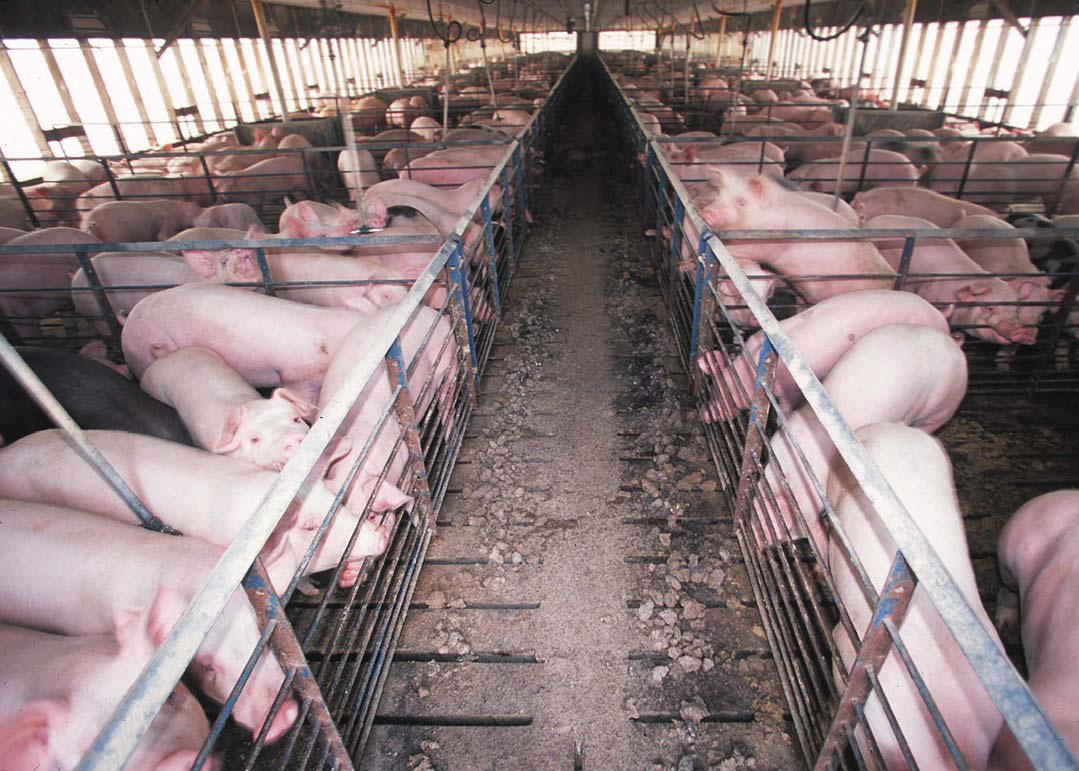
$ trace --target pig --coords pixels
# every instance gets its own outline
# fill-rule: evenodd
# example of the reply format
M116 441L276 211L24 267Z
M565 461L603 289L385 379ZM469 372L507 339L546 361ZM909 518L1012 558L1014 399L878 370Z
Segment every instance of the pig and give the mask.
M391 219L390 208L395 207L406 206L417 211L433 225L440 236L449 237L461 216L446 209L428 198L390 193L380 193L365 196L363 203L364 218L372 228L385 228Z
M1018 508L999 535L997 552L1002 582L1010 590L1018 592L1021 612L1021 636L1032 694L1073 754L1079 754L1079 727L1075 719L1075 693L1079 686L1075 666L1079 648L1079 490L1060 490L1036 497ZM1009 728L1004 725L993 749L989 767L1019 771L1033 768Z
M855 195L852 204L862 223L880 215L895 214L920 218L926 220L939 227L950 227L965 216L976 215L988 215L999 219L999 215L986 207L964 200L959 200L921 187L881 188L862 191Z
M360 259L307 247L266 248L265 257L271 280L284 283L309 281L334 282L338 285L316 286L277 287L275 291L278 296L291 301L332 308L345 308L364 314L401 301L407 295L407 287L394 282L395 278L417 278L418 270L411 274L394 265L395 259ZM184 250L184 257L191 269L200 279L225 283L254 283L262 280L254 249L238 247L224 250ZM423 267L429 262L427 258L422 260Z
M16 199L6 198L0 198L0 225L6 229L15 229L23 231L28 231L34 227L25 209L20 201Z
M78 637L67 637L0 623L0 766L15 771L26 769L75 769L154 652L142 618L125 611L116 617L115 633ZM190 768L209 733L209 724L197 701L180 683L155 717L124 768L128 771L183 771ZM211 768L220 769L219 759L211 759Z
M409 129L420 136L422 141L431 142L437 141L442 136L442 127L440 123L433 118L428 116L419 116L414 119L410 125Z
M412 499L401 488L409 450L402 440L400 428L392 416L388 417L389 424L379 429L379 418L392 399L391 383L384 365L380 365L359 397L342 429L351 446L350 452L326 468L324 478L332 491L339 492L370 437L376 437L347 495L356 500L355 509L362 505L380 512L409 505ZM410 396L413 402L418 425L422 425L424 415L432 405L438 405L445 435L452 429L453 398L459 373L455 340L446 318L435 311L421 306L415 312L401 332L400 338ZM319 409L324 410L353 370L356 360L368 349L371 330L379 329L396 309L390 308L376 313L354 328L341 344L327 373L319 399ZM355 574L342 575L341 585L346 586L355 581ZM385 469L389 469L380 486L377 482Z
M66 161L50 161L45 163L42 173L42 183L23 188L23 192L35 214L40 225L44 227L61 226L76 226L80 217L76 209L76 199L93 186L79 168Z
M885 324L860 337L840 356L822 383L834 406L853 431L880 422L898 422L932 433L950 420L966 393L968 375L966 359L957 340L941 330L914 324ZM777 500L778 511L788 528L794 528L795 511L799 511L819 556L827 556L827 538L818 514L822 508L811 479L825 482L830 465L837 459L837 451L811 407L806 404L789 419L789 434L775 435L770 441L771 458L764 474ZM808 465L803 465L791 445L792 438L806 455ZM782 469L790 492L780 483L776 468ZM777 521L776 528L781 535L787 531Z
M338 308L322 308L213 283L192 283L159 292L144 299L133 310L123 328L122 343L126 362L136 376L141 376L153 360L179 348L194 346L210 348L223 357L247 382L256 387L288 387L307 401L314 401L336 347L360 318L355 312ZM272 337L265 334L268 329L274 330Z
M354 202L363 195L363 191L378 183L380 178L376 161L370 151L357 147L354 151L348 148L339 154L337 163L339 172L346 188L349 192L349 199Z
M6 289L55 289L55 292L28 293L24 292L0 292L0 310L9 320L15 333L20 336L37 334L38 328L37 321L64 307L69 300L68 291L72 274L79 268L79 263L73 251L42 254L18 253L0 255L0 285ZM34 231L8 241L5 247L56 245L83 245L89 247L101 243L97 238L80 230L66 227L52 227Z
M750 98L755 102L760 105L776 104L780 99L774 90L765 88L755 90L750 94Z
M1070 157L1075 150L1076 145L1079 140L1079 133L1072 123L1058 122L1039 132L1025 144L1030 153L1043 154L1057 154Z
M21 236L25 235L29 232L29 228L25 229L21 229L8 227L0 227L0 245L5 245L10 241Z
M857 430L857 437L933 548L998 649L1003 647L981 605L947 453L938 441L922 431L898 423L882 422ZM899 627L900 634L968 767L986 769L992 747L1003 721L986 690L944 624L921 583L914 590L907 613ZM837 519L877 592L882 591L898 547L859 486L844 466L838 464L828 479L828 497L834 502ZM928 770L956 767L901 659L893 648L876 674L917 766ZM868 604L845 553L833 539L830 551L829 568L837 596L859 637L867 634L874 609ZM855 732L865 758L869 756L864 731L868 725L887 768L908 767L875 690L865 704L865 722ZM846 670L853 665L857 649L841 623L832 632Z
M929 187L934 191L947 195L958 195L961 185L965 193L973 170L982 165L1010 161L1028 157L1027 151L1016 142L1006 141L994 142L980 141L976 143L948 143L943 146L940 162L933 168L928 178Z
M30 502L0 501L0 539L6 557L0 565L0 620L4 622L65 635L91 635L112 633L116 614L132 607L147 615L147 634L153 647L159 647L223 554L224 549L193 537L168 536L76 510ZM190 670L200 690L216 702L224 704L261 636L256 616L241 588L237 588L192 660ZM284 681L284 674L270 651L263 653L231 712L238 723L257 736ZM278 740L294 722L299 710L295 701L287 698L268 730L267 741Z
M202 213L202 208L193 202L160 199L160 200L113 201L100 204L83 215L80 228L107 243L151 241L162 241L191 226L196 218Z
M637 112L637 116L641 123L647 135L654 137L662 136L663 130L658 118L648 113Z
M759 326L756 319L748 308L733 282L720 267L717 272L715 289L717 297L726 309L726 315L717 308L716 319L724 319L729 317L732 322L748 328L755 328ZM738 261L739 266L750 278L751 284L765 302L772 296L780 277L753 261ZM694 270L696 263L691 263Z
M286 197L307 196L311 182L301 159L293 156L280 156L260 161L240 171L221 175L216 181L217 194L222 201L246 203L260 213L265 204L279 201Z
M698 182L707 179L707 173L702 164L718 168L721 170L746 176L765 174L778 178L783 178L783 150L768 142L736 142L731 144L710 147L704 150L698 150L696 145L688 145L681 154L682 161L673 161L678 176L687 182Z
M304 420L313 416L316 407L285 388L276 388L269 399L264 399L217 354L206 348L187 346L155 360L144 372L140 381L140 388L155 399L176 409L198 446L215 453L237 457L262 468L280 471L307 434L308 426Z
M432 153L424 157L412 161L398 173L399 178L415 180L442 187L455 187L472 180L486 180L495 166L501 161L506 149L499 147L470 146L468 147L454 147Z
M860 278L827 280L791 279L791 283L807 299L814 302L842 293L867 289L882 289L891 287L894 273L872 244L859 241L732 241L724 238L732 255L740 259L766 263L771 269L786 276L835 274L856 276ZM696 200L698 211L711 229L722 237L722 231L739 229L848 228L842 216L823 205L807 199L764 174L746 178L712 169L707 172L715 191Z
M848 224L856 227L860 226L860 219L858 214L853 207L841 198L835 199L834 194L811 191L801 191L801 195L819 204L823 204L829 209L840 215ZM833 210L833 203L837 203L836 207Z
M198 276L187 265L183 260L169 252L104 252L94 256L91 261L112 308L121 324L133 308L141 299L162 289L199 280ZM106 336L111 333L108 324L101 318L102 312L81 266L71 279L71 299L77 314L90 322L100 334ZM125 290L107 288L121 286L141 286L154 288Z
M386 111L386 121L389 125L401 128L407 128L415 116L415 112L410 102L408 97L402 97L392 101Z
M1063 299L1063 290L1050 290L1048 276L1041 272L1031 260L1026 242L1023 238L1003 238L999 239L981 239L957 240L957 244L972 260L989 273L1000 274L1027 274L1012 276L1002 276L1003 280L1014 288L1020 300L1030 304L1017 307L1017 316L1024 328L1036 326L1044 314ZM956 229L974 229L1007 231L1014 230L1013 226L994 216L972 215L955 222L952 227Z
M947 317L928 302L915 294L890 290L865 290L838 295L824 300L780 322L780 327L818 378L825 378L837 362L858 339L879 327L891 324L910 324L924 326L946 334L949 330ZM763 331L748 338L743 352L733 355L729 365L718 349L702 355L696 360L701 370L723 385L719 387L725 398L711 403L707 414L713 419L731 419L735 411L748 408L755 377L755 370L764 336ZM780 362L777 366L772 390L782 411L787 414L801 403L801 393L784 364ZM845 334L835 334L835 330L843 330Z
M367 189L363 196L364 200L378 195L385 196L391 194L416 198L424 198L459 216L463 215L475 201L484 187L484 180L473 180L466 182L455 188L439 188L423 182L407 179L393 179L383 181ZM500 188L496 185L489 194L489 202L494 210L500 202ZM397 204L389 203L390 207Z
M959 303L950 317L952 324L961 327L966 334L989 342L1005 345L1012 343L1034 345L1038 329L1020 322L1018 311L1020 299L1015 287L989 274L970 258L950 238L917 239L912 252L908 275L902 288L916 293L933 303L944 306ZM881 215L866 222L865 227L871 229L889 229L900 228L931 229L935 227L927 220L897 215ZM903 246L903 240L882 238L874 240L887 262L898 270ZM918 274L956 274L952 277L921 278Z
M841 192L847 193L862 189L915 186L925 168L917 168L902 154L888 150L869 150L867 162L865 150L854 150L847 155L847 163L844 168ZM804 190L834 192L839 171L840 158L836 157L805 164L790 173L789 178L798 182Z
M79 426L85 429L109 429L135 432L189 445L194 444L175 411L142 393L135 385L103 364L76 353L47 348L20 346L16 350ZM4 442L10 443L34 432L52 427L53 423L6 370L0 370L0 434Z
M247 231L251 228L255 228L264 233L265 228L257 212L249 204L239 203L230 203L226 204L220 204L206 208L192 223L192 227L222 228Z
M385 101L373 96L366 96L352 102L350 109L355 130L364 133L371 131L383 124L389 106Z
M1070 195L1079 197L1079 166L1069 168L1071 160L1066 155L1036 154L1004 162L978 164L971 169L963 194L967 199L983 203L992 208L1003 210L1016 201L1041 199L1048 210L1053 211L1063 194L1066 206L1079 204L1068 200ZM1064 184L1067 179L1071 187Z
M224 548L230 545L273 484L278 474L238 459L154 438L121 432L91 430L85 434L142 501L161 521L188 535ZM39 431L0 450L0 497L74 508L131 524L138 524L134 514L58 430ZM334 497L326 485L315 482L308 486L282 517L260 552L272 583L279 595L284 593L333 504ZM311 574L335 567L347 553L346 563L354 568L358 561L384 553L394 526L394 518L354 513L347 501L334 518L304 573ZM346 438L333 445L325 462L331 465L352 447ZM358 528L358 534L350 552L347 544Z
M209 206L212 202L206 179L201 176L168 177L164 178L152 175L122 175L115 178L115 183L122 200L163 199L183 199L192 200L201 206ZM78 196L75 202L78 218L101 203L118 200L111 183L106 182L95 186Z
M339 204L330 205L311 201L302 201L294 204L288 201L279 219L279 235L288 238L313 238L347 236L356 232L362 224L360 213L354 209L349 209ZM346 244L341 246L323 246L318 248L334 251L347 251L351 246Z

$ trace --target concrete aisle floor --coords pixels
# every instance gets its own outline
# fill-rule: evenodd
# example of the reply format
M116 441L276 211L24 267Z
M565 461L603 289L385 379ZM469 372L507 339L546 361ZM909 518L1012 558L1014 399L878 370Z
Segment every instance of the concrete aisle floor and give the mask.
M719 482L706 451L669 332L621 166L609 152L613 140L586 79L567 107L539 209L542 215L526 246L469 432L386 687L363 767L373 769L723 769L795 767L780 690L730 522L715 491Z

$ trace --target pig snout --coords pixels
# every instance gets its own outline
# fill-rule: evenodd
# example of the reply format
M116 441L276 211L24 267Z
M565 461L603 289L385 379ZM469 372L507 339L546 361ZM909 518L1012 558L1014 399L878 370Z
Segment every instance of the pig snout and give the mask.
M267 731L266 738L267 744L274 743L284 735L295 722L298 715L299 710L298 706L294 700L290 699L283 704L278 712L274 717ZM263 725L260 723L260 731Z
M392 513L381 513L371 512L363 522L349 561L339 577L338 584L345 589L354 585L358 578L363 565L363 559L355 559L378 556L385 552L388 547L392 531L396 520Z

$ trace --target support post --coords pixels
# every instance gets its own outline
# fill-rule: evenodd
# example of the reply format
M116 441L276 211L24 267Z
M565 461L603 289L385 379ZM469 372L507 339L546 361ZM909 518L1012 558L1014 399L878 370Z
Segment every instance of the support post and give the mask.
M766 81L771 79L773 63L772 60L781 17L783 0L776 0L773 15L770 38L765 70L765 79Z
M390 28L394 46L394 58L396 78L396 84L399 89L405 85L405 80L403 70L402 57L397 19L397 10L395 5L391 4L388 7Z

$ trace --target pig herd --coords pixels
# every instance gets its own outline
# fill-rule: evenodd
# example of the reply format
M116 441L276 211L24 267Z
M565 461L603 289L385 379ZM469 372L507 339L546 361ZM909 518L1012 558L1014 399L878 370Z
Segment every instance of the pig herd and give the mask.
M704 130L680 135L682 142L660 143L708 227L722 238L725 230L894 229L964 228L1002 232L1000 239L918 239L903 292L893 290L904 239L875 237L836 241L722 239L764 300L783 281L799 296L802 309L779 324L946 566L992 639L1001 642L979 599L948 455L932 434L951 419L967 391L967 363L961 349L964 334L996 344L1034 345L1038 321L1062 296L1030 260L1024 239L1006 237L1012 226L1000 217L1004 201L1041 197L1052 207L1063 185L1062 213L1079 212L1079 176L1061 177L1076 140L1056 129L1032 140L988 143L976 155L967 197L990 205L954 198L958 180L939 160L970 149L969 138L940 147L939 138L963 136L957 131L909 132L888 150L873 151L853 205L821 195L836 188L838 143L763 143L752 136L839 135L830 102L804 86L794 93L735 94L735 81L712 77L691 95L704 110L726 110L723 126L745 136L728 142ZM874 611L857 576L863 575L881 592L898 548L784 365L779 362L771 391L788 424L767 441L761 495L755 500L754 528L761 546L807 537L850 620L833 628L834 651L849 671ZM999 537L998 554L1003 584L1018 592L1020 614L998 613L998 624L1018 626L1034 695L1073 751L1079 751L1079 732L1074 715L1079 682L1074 665L1079 649L1079 491L1065 490L1037 497L1015 513ZM902 637L968 768L1016 769L1032 767L924 591L917 588L901 629ZM879 686L864 705L864 721L854 733L864 759L871 758L867 728L887 768L951 768L957 765L900 657L893 650L875 676ZM764 333L757 332L732 357L725 348L706 352L697 360L709 383L701 418L710 423L733 421L750 406ZM682 120L647 82L622 76L621 82L643 125L657 137ZM758 325L740 301L736 288L721 273L714 288L728 322L748 329ZM841 190L853 193L866 155L864 142L852 152ZM696 267L691 245L682 250L682 270ZM684 244L695 245L699 236L687 217ZM1011 182L1017 178L1042 180L1027 189ZM889 717L899 723L904 741L894 736Z
M285 199L276 234L264 229L262 207L296 191L299 155L280 151L310 145L284 128L258 133L255 147L239 145L232 131L210 137L201 145L214 160L217 200L210 201L175 162L116 177L124 200L94 200L113 193L98 183L96 164L72 161L48 165L45 181L26 193L44 228L2 232L8 246L159 242L153 251L98 252L90 262L120 325L124 365L109 362L99 340L75 352L20 345L21 355L146 507L182 537L141 529L132 511L11 377L0 378L0 554L0 769L73 768L301 443L360 361L461 216L477 206L486 179L535 107L502 89L498 107L474 114L448 137L426 116L358 144L363 179L352 173L345 153L340 164L353 205ZM331 586L354 587L366 558L383 553L413 502L419 468L405 441L395 382L383 362L369 380L301 491L282 516L260 555L277 593L317 591L306 576L332 570ZM438 279L398 335L416 422L428 438L460 433L461 393L466 375L451 318L448 282ZM73 304L83 332L110 333L88 279L72 252L0 256L0 308L16 335L40 336L42 319ZM186 683L217 704L226 701L255 651L261 630L247 597L238 588L190 664ZM179 683L126 768L177 771L190 767L210 729L196 696ZM273 743L290 729L301 709L290 695L272 709L286 676L271 651L257 658L230 714L240 727ZM428 243L332 244L320 247L274 246L277 239L348 236L366 226L385 236L430 236ZM262 293L263 274L254 247L198 248L197 242L269 240L263 256L276 292ZM447 147L408 152L399 168L385 146L437 139ZM472 222L464 237L466 253L485 255L481 226ZM489 319L486 295L474 285L471 306L477 324ZM369 123L370 103L356 119L372 130L385 122ZM496 186L488 200L496 213L504 197ZM487 260L475 260L472 270L485 271Z

